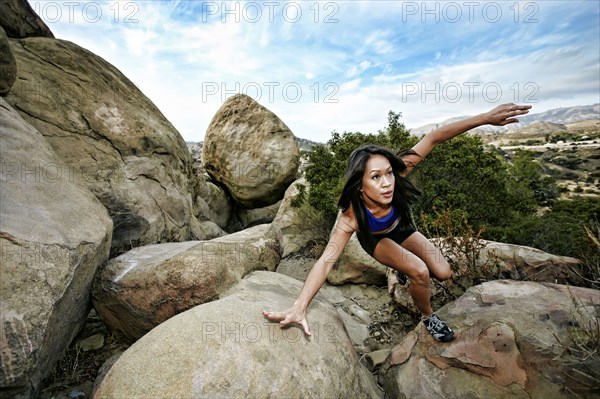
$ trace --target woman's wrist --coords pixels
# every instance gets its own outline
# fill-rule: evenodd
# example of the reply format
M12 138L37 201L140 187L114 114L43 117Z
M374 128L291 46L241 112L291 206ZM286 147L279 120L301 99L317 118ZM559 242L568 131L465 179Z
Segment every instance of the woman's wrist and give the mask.
M303 301L299 298L293 303L292 308L295 309L301 312L305 312L307 307L308 307L308 304Z
M486 113L482 113L474 116L473 119L473 123L475 126L473 127L477 127L485 125L490 123L487 111Z

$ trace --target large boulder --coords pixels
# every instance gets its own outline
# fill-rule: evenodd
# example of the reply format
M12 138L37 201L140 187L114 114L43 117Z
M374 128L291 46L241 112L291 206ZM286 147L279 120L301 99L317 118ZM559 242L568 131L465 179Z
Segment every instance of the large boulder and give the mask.
M119 331L135 341L154 327L173 316L197 305L214 300L224 291L253 270L275 270L280 259L279 239L269 231L269 225L260 225L239 232L208 241L199 241L157 244L136 248L115 258L111 259L97 275L93 288L93 298L94 306L113 331Z
M0 3L0 25L6 32L9 38L16 38L36 37L34 36L53 38L54 36L48 27L32 8L27 0L2 0ZM44 2L35 2L37 6L45 7ZM59 6L55 5L54 9Z
M90 308L90 289L95 270L108 259L111 239L112 222L105 209L93 195L70 177L67 165L62 163L44 137L23 119L13 108L0 97L0 156L2 160L0 172L0 342L2 363L0 370L0 397L27 398L34 397L42 380L50 374L64 350L82 327Z
M262 317L261 310L287 307L291 305L301 288L302 282L278 273L254 272L218 300L198 306L174 317L149 332L126 351L112 367L96 391L95 398L241 398L303 398L307 397L336 398L370 398L382 396L371 375L359 361L336 310L318 293L307 311L314 335L307 340L299 328L282 329L275 323L269 323Z
M560 398L591 397L598 394L597 388L600 359L597 353L600 294L597 290L546 283L499 280L472 287L461 298L439 310L440 317L447 320L456 333L457 339L449 343L436 342L426 331L422 323L393 350L382 370L384 390L390 397L399 398L425 397L430 398L500 397L523 398Z
M281 199L287 187L296 179L300 160L299 147L290 129L274 114L247 95L237 94L227 99L213 118L207 130L203 146L203 162L206 170L212 178L226 186L232 196L243 208L258 208L273 204Z
M198 222L193 213L189 178L191 174L191 156L182 137L149 99L115 67L96 55L70 42L46 38L29 38L20 40L9 39L18 63L18 79L6 99L23 117L43 134L62 160L68 165L71 174L79 176L108 210L114 222L112 254L118 254L137 246L168 241L189 240L191 227Z
M9 92L16 79L17 72L16 61L9 44L7 35L2 27L0 27L0 96L6 96Z

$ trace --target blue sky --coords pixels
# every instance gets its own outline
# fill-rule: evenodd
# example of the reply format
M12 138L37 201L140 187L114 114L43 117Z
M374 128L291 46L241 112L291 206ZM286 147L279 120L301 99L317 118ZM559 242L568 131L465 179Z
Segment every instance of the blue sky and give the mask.
M401 112L406 126L412 128L458 116L473 115L505 102L527 103L534 106L533 113L559 107L600 103L600 1L288 1L275 0L238 2L173 0L165 1L56 1L28 0L57 37L74 42L99 55L117 67L153 101L187 141L201 141L212 118L225 99L237 92L248 94L280 117L298 137L325 143L333 130L375 132L386 125L388 110Z

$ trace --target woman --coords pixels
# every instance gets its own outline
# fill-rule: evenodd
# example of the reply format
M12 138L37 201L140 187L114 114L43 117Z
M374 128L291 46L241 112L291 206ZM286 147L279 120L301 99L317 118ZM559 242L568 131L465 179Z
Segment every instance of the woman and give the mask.
M383 147L368 145L354 150L350 157L346 173L346 182L338 203L342 211L325 251L312 268L298 297L290 309L280 312L263 311L263 315L271 321L279 321L282 327L297 323L307 336L311 335L306 317L306 310L328 275L354 231L363 249L379 262L409 277L411 281L409 291L415 305L421 313L424 325L436 340L446 342L454 339L454 332L432 310L430 303L429 279L431 275L441 281L451 278L451 268L439 250L425 237L414 228L410 215L409 204L417 198L419 192L405 177L432 151L435 146L471 129L486 124L502 126L519 121L514 117L528 113L531 107L509 103L501 105L485 113L446 125L425 135L412 149L398 155Z

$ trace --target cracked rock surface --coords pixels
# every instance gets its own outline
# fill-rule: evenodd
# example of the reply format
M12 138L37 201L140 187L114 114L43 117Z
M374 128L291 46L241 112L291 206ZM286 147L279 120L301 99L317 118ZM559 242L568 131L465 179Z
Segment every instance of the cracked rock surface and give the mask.
M587 359L578 352L567 348L583 348L586 344L579 341L589 327L597 323L597 313L600 309L600 293L596 290L555 284L504 280L496 280L469 288L462 297L444 307L437 313L450 324L458 337L450 343L439 343L429 335L422 323L392 350L392 354L383 368L382 377L384 388L390 397L405 398L416 397L443 398L481 397L550 398L593 397L597 392L597 379L598 361L592 357Z
M0 176L0 342L1 349L0 388L3 397L26 398L33 396L60 356L84 323L90 307L89 299L92 279L98 267L108 258L112 231L112 222L103 206L88 190L70 181L65 166L41 134L21 117L13 108L0 98L1 141L0 150L2 165Z
M190 176L192 160L182 137L149 99L116 68L100 57L70 42L52 38L34 37L9 40L18 65L17 79L6 99L21 115L43 135L66 165L69 178L89 188L107 209L114 222L112 256L137 246L166 241L181 241L189 239L192 227L199 227L193 212Z

